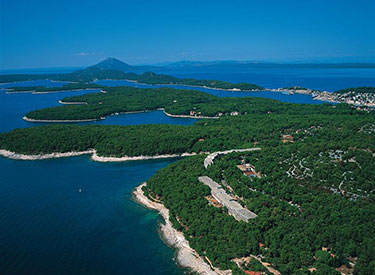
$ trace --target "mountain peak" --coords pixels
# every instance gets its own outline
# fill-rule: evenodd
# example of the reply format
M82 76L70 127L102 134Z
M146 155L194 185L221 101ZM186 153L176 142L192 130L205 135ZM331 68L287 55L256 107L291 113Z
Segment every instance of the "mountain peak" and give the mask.
M107 61L116 62L123 62L119 60L119 59L111 57L108 57L101 62L106 62L104 61L109 62Z
M130 65L118 59L111 57L109 57L105 59L92 67L101 69L106 70L114 70L125 71L129 71L133 69L133 66Z

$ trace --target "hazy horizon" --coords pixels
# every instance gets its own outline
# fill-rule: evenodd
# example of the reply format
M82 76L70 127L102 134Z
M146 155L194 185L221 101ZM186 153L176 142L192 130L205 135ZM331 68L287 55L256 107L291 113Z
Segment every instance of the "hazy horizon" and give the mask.
M367 60L366 59L344 60L331 59L319 60L289 60L291 61L283 60L221 60L185 60L169 61L153 63L140 63L136 64L127 62L126 60L122 60L118 58L114 57L109 57L100 59L96 62L91 64L78 65L72 66L58 66L58 64L53 67L35 67L13 68L0 68L0 72L3 73L15 71L28 70L69 70L76 70L88 67L96 64L108 58L114 58L119 60L132 66L165 66L169 64L181 62L199 62L203 63L238 62L253 64L260 64L264 63L275 64L313 64L368 64L375 64L375 59L371 59Z

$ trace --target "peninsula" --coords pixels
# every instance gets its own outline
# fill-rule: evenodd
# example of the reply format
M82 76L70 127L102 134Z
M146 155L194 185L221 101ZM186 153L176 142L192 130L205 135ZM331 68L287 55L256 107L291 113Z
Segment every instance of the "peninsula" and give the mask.
M230 116L236 116L250 114L268 114L272 113L285 114L301 113L310 114L317 114L326 112L331 113L336 113L338 109L342 110L346 109L346 112L353 112L352 108L345 105L341 105L336 108L328 104L324 104L314 107L310 105L299 105L261 98L250 97L238 98L221 98L202 92L191 90L182 90L169 88L144 89L129 87L107 87L104 92L92 93L79 96L66 97L59 102L65 105L37 110L27 113L25 119L29 121L42 122L40 121L62 122L67 121L72 122L77 121L98 120L110 115L115 114L163 109L167 115L181 117L204 118L216 118Z

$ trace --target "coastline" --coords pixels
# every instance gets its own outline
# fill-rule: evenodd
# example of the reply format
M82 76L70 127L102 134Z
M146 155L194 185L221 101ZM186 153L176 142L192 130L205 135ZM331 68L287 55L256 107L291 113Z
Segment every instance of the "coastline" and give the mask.
M61 100L59 100L58 103L65 105L88 105L88 103L86 102L65 102Z
M211 275L230 275L233 273L229 270L223 271L217 268L212 269L209 264L205 262L201 256L193 249L189 245L182 232L178 231L174 228L169 220L169 211L163 204L151 201L145 196L143 192L142 187L146 186L146 183L144 183L135 188L133 192L133 197L135 201L144 206L150 209L156 210L158 214L162 216L166 224L160 224L160 232L162 237L168 245L177 249L176 254L176 261L181 267L188 268L193 272L200 274Z
M97 88L88 88L86 89L80 89L62 90L56 90L41 92L40 90L39 92L35 90L29 90L13 92L9 91L5 93L7 94L18 94L23 93L40 94L48 94L52 93L67 92L85 91L94 90L100 90ZM102 92L101 90L100 92Z
M29 155L25 154L18 153L3 149L0 149L0 156L11 159L18 160L38 160L77 156L88 154L92 154L91 160L99 162L117 162L132 161L145 160L160 159L171 158L193 156L198 154L196 153L169 154L162 155L148 156L136 156L130 157L126 156L122 157L108 157L98 156L96 150L92 149L84 151L70 152L60 153L62 152L57 152L46 154Z
M183 115L177 115L171 114L166 112L164 108L161 108L156 110L162 110L164 114L170 117L179 118L187 118L204 119L217 119L220 117L216 117L200 116Z
M171 114L166 112L164 108L156 108L158 109L150 110L133 111L125 112L116 112L103 117L93 119L71 120L41 120L28 118L27 116L23 116L23 120L30 122L34 122L65 123L70 123L87 122L91 122L105 119L108 117L115 115L132 114L149 112L156 111L163 111L164 114L169 117L178 118L183 118L204 119L218 119L219 117L198 116L184 115L177 115ZM67 105L87 105L87 103L85 102L64 102L60 100L58 101L60 104Z
M153 156L136 156L130 157L126 156L122 157L108 157L98 156L95 150L94 150L92 155L91 158L93 161L102 162L117 162L130 161L143 160L162 159L168 158L183 157L192 156L196 155L196 153L192 153L174 154L157 155Z
M105 119L105 117L98 118L94 119L90 119L74 120L40 120L28 118L27 116L24 116L22 119L28 122L35 122L52 123L68 123L85 122L91 122Z
M0 149L0 156L2 156L10 159L19 160L40 160L56 158L69 157L78 156L87 154L91 154L95 151L94 150L90 150L77 152L73 152L57 153L59 152L47 154L29 155L17 153L2 149Z

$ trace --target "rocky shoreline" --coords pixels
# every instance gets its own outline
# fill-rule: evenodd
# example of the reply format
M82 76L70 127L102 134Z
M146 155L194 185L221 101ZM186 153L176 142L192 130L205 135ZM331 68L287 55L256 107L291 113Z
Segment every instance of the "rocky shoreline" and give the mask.
M211 275L230 275L233 273L229 270L223 271L216 268L212 269L209 264L205 262L203 258L193 249L189 245L182 232L178 231L174 228L169 220L169 211L163 204L151 201L145 196L143 192L142 187L146 186L146 182L137 187L133 192L133 196L136 201L146 207L157 211L163 218L166 224L160 224L160 232L163 238L168 245L173 247L177 249L176 254L176 261L181 267L188 268L193 272L200 274Z
M45 120L33 119L29 118L26 116L25 115L22 119L28 122L34 122L51 123L69 123L86 122L91 122L99 120L102 120L106 118L104 117L94 119L90 119L74 120Z
M33 119L29 118L26 116L23 117L23 120L30 122L54 123L68 123L87 122L91 122L101 120L103 120L110 116L116 115L131 114L142 113L146 112L159 111L163 111L164 114L169 117L178 118L183 118L204 119L218 119L219 117L198 116L184 115L177 115L171 114L166 112L164 108L160 108L153 110L149 110L133 111L125 112L113 113L103 117L92 119L70 120L53 120ZM59 102L60 104L73 105L83 105L88 103L82 102L64 102L60 100Z
M65 102L61 100L59 100L58 103L66 105L88 105L88 103L86 102Z
M77 156L94 153L94 150L91 150L76 152L55 153L45 154L31 155L21 154L2 149L0 149L0 156L2 156L10 159L19 160L40 160L56 158L69 157Z
M176 115L168 113L163 109L159 109L157 110L162 110L164 114L170 117L179 118L186 118L203 119L217 119L220 117L216 117L200 116L183 115Z
M136 156L130 157L126 156L122 157L112 157L98 156L96 150L93 149L84 151L74 152L64 152L66 153L57 152L46 154L29 155L25 154L18 153L3 149L0 149L0 156L2 156L10 159L21 160L39 160L57 158L78 156L88 154L92 154L91 159L98 162L119 162L130 161L145 160L160 159L180 157L194 156L197 153L187 153L187 152L180 154L170 154L150 156Z
M192 153L174 154L157 155L153 156L136 156L130 157L126 156L122 157L110 157L98 156L96 152L97 151L94 151L91 158L92 160L100 162L114 162L131 161L142 160L161 159L168 158L183 157L192 156L196 155L196 153Z
M46 91L28 90L14 92L10 91L6 92L6 94L16 94L23 93L40 94L48 94L52 93L69 92L83 91L98 90L98 88L88 88L84 89L79 89L55 90Z

